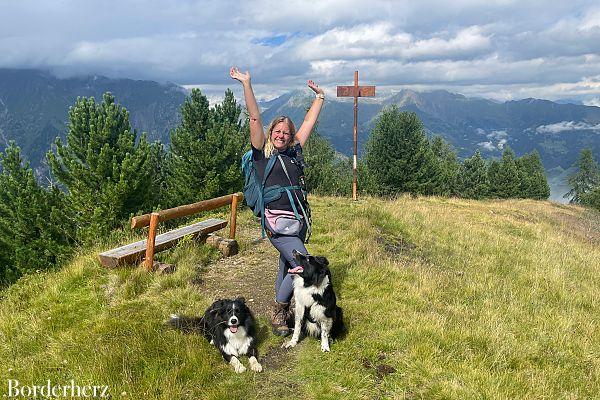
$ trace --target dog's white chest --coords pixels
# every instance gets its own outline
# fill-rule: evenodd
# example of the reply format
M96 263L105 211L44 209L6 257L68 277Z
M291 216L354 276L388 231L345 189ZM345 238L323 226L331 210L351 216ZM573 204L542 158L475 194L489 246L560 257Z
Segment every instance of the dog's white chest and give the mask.
M296 301L304 306L309 307L317 302L314 300L313 295L322 295L329 284L329 278L327 275L318 286L316 285L305 287L303 277L297 276L294 280L294 294Z
M329 277L326 276L319 286L314 286L304 287L304 282L301 277L297 277L294 282L294 295L297 303L303 307L309 308L309 313L311 318L317 321L321 321L325 318L325 307L317 303L313 296L314 295L322 295L329 284Z
M249 348L251 344L252 338L247 335L244 327L240 326L235 334L228 330L226 330L224 334L227 340L227 344L221 346L224 352L228 354L238 356L247 354Z

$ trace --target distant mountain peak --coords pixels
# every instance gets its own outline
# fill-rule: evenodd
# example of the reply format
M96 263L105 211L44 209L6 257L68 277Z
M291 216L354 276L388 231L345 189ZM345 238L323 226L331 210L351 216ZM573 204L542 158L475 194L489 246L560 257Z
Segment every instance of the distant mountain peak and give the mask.
M309 105L313 97L307 91L303 90L295 90L291 92L291 95L287 103L291 106L297 106L299 107Z

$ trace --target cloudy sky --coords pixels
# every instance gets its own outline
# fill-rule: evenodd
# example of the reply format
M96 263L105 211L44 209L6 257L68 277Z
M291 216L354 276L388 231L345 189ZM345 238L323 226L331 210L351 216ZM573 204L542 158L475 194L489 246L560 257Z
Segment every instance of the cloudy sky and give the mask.
M339 0L297 1L293 0L213 1L176 0L169 1L99 0L0 0L0 67L50 69L59 75L90 74L174 82L184 85L198 85L210 94L221 93L226 87L235 85L228 76L228 67L234 65L251 72L258 97L269 98L288 90L302 88L307 79L312 78L332 94L336 85L351 84L354 70L359 69L362 84L376 85L382 91L408 87L424 90L442 88L468 95L504 100L531 97L553 99L576 99L588 104L600 105L600 1L513 1L509 0L399 1L343 1Z

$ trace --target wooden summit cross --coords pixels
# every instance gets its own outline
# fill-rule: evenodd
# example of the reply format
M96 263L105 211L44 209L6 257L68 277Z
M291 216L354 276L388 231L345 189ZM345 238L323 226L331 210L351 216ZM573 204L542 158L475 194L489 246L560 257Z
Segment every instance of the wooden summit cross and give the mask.
M375 86L358 86L358 71L355 71L354 78L354 86L337 86L337 97L354 97L354 118L353 137L354 141L353 170L353 185L352 192L353 200L357 200L357 165L358 133L357 127L358 105L358 97L375 97Z

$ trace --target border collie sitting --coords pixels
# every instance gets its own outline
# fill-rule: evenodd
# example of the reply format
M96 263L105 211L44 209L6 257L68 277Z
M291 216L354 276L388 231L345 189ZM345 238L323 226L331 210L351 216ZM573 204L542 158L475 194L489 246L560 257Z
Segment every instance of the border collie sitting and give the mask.
M169 321L170 325L187 333L198 332L204 335L208 341L218 349L225 360L232 365L236 373L243 373L246 369L237 357L248 355L250 368L256 372L262 372L262 365L257 361L258 356L255 323L254 317L245 303L245 298L239 297L234 300L226 299L217 300L207 309L202 317L187 317L173 314Z
M329 341L345 331L342 309L336 305L336 299L331 280L331 273L328 267L328 261L325 257L305 255L294 250L293 255L299 267L288 270L288 273L296 274L294 281L295 315L295 327L291 340L283 345L287 348L294 347L298 343L301 332L310 335L321 338L321 351L326 352L330 351Z

